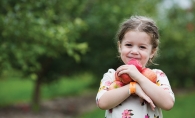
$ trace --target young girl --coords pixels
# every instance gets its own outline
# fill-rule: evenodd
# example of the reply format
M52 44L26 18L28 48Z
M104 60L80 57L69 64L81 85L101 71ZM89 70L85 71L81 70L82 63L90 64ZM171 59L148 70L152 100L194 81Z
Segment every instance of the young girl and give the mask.
M139 72L134 65L127 65L128 61L133 58L140 62L143 67L150 63L154 63L152 61L157 55L158 48L159 42L159 36L158 29L153 20L149 18L141 16L133 16L130 18L123 22L120 27L117 35L118 45L118 52L119 50L121 60L124 62L124 65L118 67L116 71L113 69L109 69L107 73L105 73L101 82L100 86L99 91L96 97L96 101L99 108L106 110L105 118L163 118L161 109L168 110L172 108L174 104L175 98L170 85L167 77L164 72L158 69L152 69L157 75L157 79L156 84L152 82ZM111 83L115 81L115 72L119 76L122 74L126 73L136 82L131 82L128 84L116 89L108 90Z

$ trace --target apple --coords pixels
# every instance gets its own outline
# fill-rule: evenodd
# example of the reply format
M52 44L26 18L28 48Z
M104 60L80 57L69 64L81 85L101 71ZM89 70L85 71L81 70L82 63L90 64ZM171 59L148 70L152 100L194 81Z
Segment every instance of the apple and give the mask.
M156 73L150 69L148 68L144 68L141 73L150 80L154 83L156 83L157 77Z
M124 73L125 74L121 74L118 78L117 74L115 74L116 78L116 80L122 81L124 84L127 84L133 81L133 80L128 74ZM141 72L143 68L142 67L141 63L135 59L134 58L130 60L127 64L129 65L133 65Z
M132 81L134 80L129 76L129 75L125 73L120 75L119 77L116 72L115 75L115 80L118 81L123 82L121 83L127 84Z
M115 71L115 80L117 81L121 81L121 79L117 74Z
M143 68L142 67L141 63L135 59L134 58L130 60L127 64L129 65L133 65L141 72Z
M156 83L157 77L156 73L151 70L152 69L147 68L143 68L140 62L133 58L134 59L132 59L126 64L130 65L134 65L138 70L140 72L146 77L154 83ZM118 81L122 82L123 84L127 84L133 81L134 81L128 74L124 73L119 76L118 77L117 73L115 73L115 80Z
M109 90L116 89L121 87L125 85L120 81L115 81L113 82L112 82L109 88Z
M125 84L127 84L133 81L133 80L128 74L124 73L125 74L122 74L118 77L122 79L120 80Z

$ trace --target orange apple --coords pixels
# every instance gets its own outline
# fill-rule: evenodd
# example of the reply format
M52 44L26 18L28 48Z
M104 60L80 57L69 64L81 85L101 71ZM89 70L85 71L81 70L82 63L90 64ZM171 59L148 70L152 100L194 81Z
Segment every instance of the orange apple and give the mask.
M109 90L110 90L122 87L124 84L120 81L116 81L112 82L112 83L109 88Z
M154 83L156 83L157 77L156 73L150 69L148 68L144 68L141 73L150 80Z

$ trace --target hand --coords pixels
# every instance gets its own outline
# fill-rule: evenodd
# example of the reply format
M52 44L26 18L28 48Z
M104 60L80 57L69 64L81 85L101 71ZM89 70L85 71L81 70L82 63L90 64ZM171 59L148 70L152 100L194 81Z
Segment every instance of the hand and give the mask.
M155 107L154 103L153 102L150 98L150 97L147 96L142 89L139 84L136 84L136 90L135 94L136 94L141 98L141 102L143 102L143 100L147 101L150 105L152 110L154 111Z
M116 72L118 75L119 76L126 73L127 74L135 81L137 81L139 73L140 74L141 74L138 70L134 65L123 65L119 67L118 67L116 71Z

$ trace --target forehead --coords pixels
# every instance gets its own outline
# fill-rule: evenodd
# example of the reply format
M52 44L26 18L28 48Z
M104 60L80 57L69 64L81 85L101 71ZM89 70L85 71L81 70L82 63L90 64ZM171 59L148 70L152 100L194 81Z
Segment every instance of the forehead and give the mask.
M145 32L135 31L129 31L125 33L122 41L127 42L134 42L147 44L151 44L151 39L150 35Z

